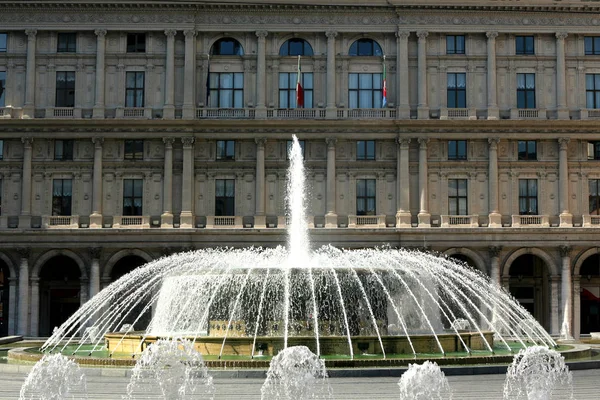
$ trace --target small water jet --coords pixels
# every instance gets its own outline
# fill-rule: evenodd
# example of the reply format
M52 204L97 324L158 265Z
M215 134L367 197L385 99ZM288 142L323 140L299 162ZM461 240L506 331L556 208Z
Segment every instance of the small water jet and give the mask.
M542 346L534 346L521 350L514 358L513 362L508 369L503 392L505 400L511 400L524 399L528 400L573 399L572 375L565 363L564 358L557 352Z
M297 400L320 399L324 400L333 399L331 388L329 384L324 361L304 346L292 346L282 351L272 359L265 382L261 389L261 400Z
M21 388L19 400L53 400L76 399L83 399L87 398L87 391L85 374L81 370L75 362L60 354L55 354L51 355L46 355L39 361L35 364Z
M400 400L452 400L452 393L444 373L435 362L426 361L422 364L409 364L408 370L404 372L398 383L400 390Z
M149 394L154 398L168 400L184 400L199 399L206 400L213 399L215 390L212 380L205 365L201 354L196 351L192 342L185 340L175 339L171 340L160 340L152 344L144 351L134 367L130 382L127 387L127 394L124 398L129 400L138 399L147 399Z

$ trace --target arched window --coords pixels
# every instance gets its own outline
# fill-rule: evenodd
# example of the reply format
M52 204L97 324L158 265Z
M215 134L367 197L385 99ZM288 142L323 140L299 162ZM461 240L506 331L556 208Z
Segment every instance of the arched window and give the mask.
M382 56L383 54L382 50L379 44L375 41L371 39L366 38L364 39L360 39L356 41L350 46L349 55L352 56Z
M299 38L293 38L288 40L281 46L279 54L281 56L299 56L297 55L306 56L313 56L313 50L310 44L306 40Z
M243 48L239 42L235 39L231 38L223 38L216 41L213 45L211 49L211 55L236 55L240 56L244 54Z

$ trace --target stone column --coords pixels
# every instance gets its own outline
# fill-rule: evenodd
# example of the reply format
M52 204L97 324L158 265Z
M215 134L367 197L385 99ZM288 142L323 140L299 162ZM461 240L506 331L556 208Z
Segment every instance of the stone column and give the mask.
M175 38L177 31L174 29L168 29L164 31L167 38L166 60L165 77L165 99L163 109L163 119L174 119L175 115L174 98L175 74ZM186 82L187 86L190 83Z
M182 113L182 119L195 119L195 64L196 50L195 46L196 42L195 38L197 34L195 30L184 30L185 42L184 80L185 81L184 90L184 97Z
M91 260L90 276L89 285L89 298L92 299L95 295L99 293L100 289L100 262L101 248L97 247L89 248L89 252Z
M490 258L490 278L493 283L501 288L502 282L499 257L502 247L500 246L488 246L488 250Z
M550 296L551 301L550 314L550 335L560 335L559 314L559 282L561 278L557 275L552 275L550 278Z
M397 191L396 195L397 201L396 227L411 227L410 196L409 160L409 149L411 139L398 137L397 140Z
M29 268L28 261L30 253L30 248L19 248L17 251L20 257L20 261L18 285L18 319L17 334L25 336L29 334L28 326L29 312Z
M418 40L418 111L417 109L418 119L429 119L429 109L427 99L427 61L426 57L427 49L427 40L428 32L424 31L417 32Z
M488 119L495 120L499 118L499 111L497 103L497 90L496 77L497 73L496 66L496 37L498 36L498 32L492 31L485 33L488 39L487 46L487 85L488 107Z
M183 144L183 162L182 185L182 204L180 220L180 228L190 228L194 227L193 202L193 198L194 190L193 185L194 163L193 147L194 139L193 137L183 137L181 140Z
M265 201L265 146L267 139L265 138L255 138L256 146L256 180L255 207L254 228L266 228Z
M103 147L102 147L104 139L101 137L95 137L91 140L94 144L94 153L93 176L93 186L92 209L92 213L90 216L90 228L102 228L103 224L102 207L103 181L103 169L102 165L103 161Z
M21 139L24 147L23 157L22 180L21 205L21 213L19 219L19 228L26 229L31 228L31 200L32 178L32 146L33 138L22 137Z
M327 82L326 105L326 118L333 119L337 118L336 101L336 78L335 39L337 35L337 31L326 31L327 43Z
M560 332L561 339L569 340L573 339L572 331L573 321L572 307L573 301L573 296L571 274L571 262L570 255L572 248L569 246L560 246L559 250L561 257L562 264L561 275L561 286L562 320Z
M581 315L580 314L580 300L581 302L580 292L581 288L580 281L581 275L573 275L573 321L573 329L572 334L575 340L579 340L580 336Z
M257 54L256 93L256 118L266 118L266 103L265 99L266 95L266 82L265 78L266 74L266 37L269 33L266 31L256 31L255 33L258 39Z
M498 161L497 150L500 139L496 137L497 138L488 138L489 147L488 184L489 197L488 202L489 222L487 227L494 228L502 227L501 216L499 212L498 199Z
M419 183L420 205L420 210L418 214L418 227L430 227L430 215L428 211L428 176L427 153L427 144L430 139L424 138L418 138L419 146Z
M556 82L557 104L557 113L558 119L569 119L569 111L567 107L566 96L566 78L565 55L565 40L568 35L566 32L558 32L555 34L556 38Z
M28 37L26 67L26 79L25 102L23 108L23 118L34 118L35 110L35 100L36 78L36 41L37 29L29 29L24 31Z
M17 312L16 302L17 300L17 290L18 278L12 276L8 278L9 282L9 308L8 313L9 317L8 322L8 336L17 335L17 324L18 318L16 314Z
M173 184L172 186L173 174L173 148L174 138L166 137L162 139L165 145L164 166L163 193L163 212L161 216L161 227L166 228L173 228L172 200Z
M398 95L397 94L398 117L400 119L410 119L409 90L409 77L408 54L408 39L410 35L409 31L400 30L396 33L397 41L396 76L397 82L396 86Z
M326 200L327 212L325 216L325 228L337 228L336 199L336 167L335 163L336 153L336 148L337 138L326 138L327 150L327 185Z
M97 37L96 64L95 87L95 103L93 109L93 118L98 118L102 119L105 118L104 110L105 104L105 54L106 40L105 38L107 31L103 29L96 29L95 33Z
M30 310L30 328L29 335L35 337L39 337L39 308L40 298L39 289L39 285L40 277L32 277L30 280L30 288L31 292L30 299L31 303Z
M568 144L570 140L569 138L558 138L559 146L559 195L560 223L560 227L572 227L572 215L569 210L569 184L568 161Z

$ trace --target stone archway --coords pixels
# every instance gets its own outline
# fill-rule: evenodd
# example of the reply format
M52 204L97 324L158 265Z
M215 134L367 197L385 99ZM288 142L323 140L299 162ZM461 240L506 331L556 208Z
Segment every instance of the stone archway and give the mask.
M574 282L576 290L574 298L574 307L575 329L575 334L587 334L591 332L600 332L600 252L598 248L594 248L588 250L579 256L574 268Z
M105 265L102 275L102 280L104 284L108 284L112 281L113 273L113 269L117 263L122 262L122 259L129 256L136 256L145 261L144 263L150 262L154 259L151 255L144 251L139 249L125 249L119 251L111 256ZM141 265L143 264L137 264L136 267Z
M14 330L15 326L14 322L15 316L16 294L16 280L17 274L11 259L3 253L0 253L0 337L14 334Z
M466 248L450 248L442 253L448 256L465 262L472 267L477 269L484 274L488 275L488 273L485 262L481 256L473 250Z

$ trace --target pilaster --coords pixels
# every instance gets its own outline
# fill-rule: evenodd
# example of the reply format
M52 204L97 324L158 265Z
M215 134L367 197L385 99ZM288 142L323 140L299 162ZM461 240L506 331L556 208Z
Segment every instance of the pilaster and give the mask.
M336 99L336 71L335 48L335 40L338 34L336 31L326 31L327 43L327 82L326 105L326 117L329 119L333 119L337 118Z
M430 222L431 216L428 210L428 176L427 153L427 145L430 139L424 138L418 138L419 146L419 184L420 206L420 210L418 214L418 227L431 227Z
M418 88L418 119L429 119L429 110L427 98L427 41L428 31L417 31L418 41L418 80L417 84Z
M325 228L337 228L336 199L336 167L335 163L336 155L336 150L337 138L326 138L327 150L327 192L326 197L327 212L325 216Z
M173 173L173 148L174 138L170 137L165 137L163 140L165 146L164 161L163 193L163 212L161 216L161 228L173 228L172 200L172 195L173 187L172 183Z
M499 33L495 31L491 31L486 33L488 39L487 44L487 83L488 105L488 114L487 118L490 120L497 120L499 117L499 109L497 103L497 87L496 76L497 72L496 67L496 39Z
M411 227L410 196L409 158L410 138L405 138L399 137L396 139L397 145L397 164L396 187L397 191L396 195L397 201L396 227L400 228Z
M97 37L96 63L95 80L95 105L94 103L92 118L102 119L105 118L105 53L106 41L105 37L108 32L104 29L98 29L94 31Z
M168 29L163 32L167 38L166 60L165 77L165 89L164 93L165 99L163 109L163 119L174 119L175 115L174 98L175 72L174 64L175 50L175 38L177 31L173 29Z
M29 29L24 31L28 38L27 47L26 70L26 79L25 102L23 108L23 118L34 118L35 110L35 99L36 77L36 41L37 29Z

